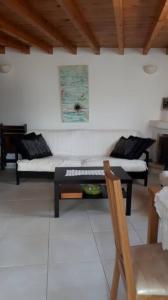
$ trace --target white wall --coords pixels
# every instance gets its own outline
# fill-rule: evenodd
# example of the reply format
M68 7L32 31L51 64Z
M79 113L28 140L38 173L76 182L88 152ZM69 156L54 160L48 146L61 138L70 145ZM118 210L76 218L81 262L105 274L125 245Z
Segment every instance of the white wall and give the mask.
M147 133L149 120L160 118L160 114L161 98L168 96L168 57L160 50L152 50L149 55L144 56L137 50L127 50L124 56L116 54L113 50L102 50L100 55L95 55L88 51L80 49L77 55L71 55L62 50L56 50L54 55L48 55L34 49L30 55L20 54L9 50L5 55L0 55L0 64L5 63L11 63L13 67L11 72L7 74L0 73L0 122L7 124L12 124L27 123L29 129L78 128L116 128L137 129L144 133ZM89 65L89 83L90 105L90 119L89 123L62 123L61 118L58 70L58 65L68 65L70 64L85 64ZM155 64L159 67L157 73L150 75L145 74L142 68L144 64L149 63Z

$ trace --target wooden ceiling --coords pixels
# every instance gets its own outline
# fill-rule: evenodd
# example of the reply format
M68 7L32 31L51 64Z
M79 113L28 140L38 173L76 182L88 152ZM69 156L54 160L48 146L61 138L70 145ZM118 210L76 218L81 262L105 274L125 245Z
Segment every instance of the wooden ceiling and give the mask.
M76 54L78 47L88 47L96 54L100 54L100 48L117 48L119 54L124 54L124 48L140 48L143 54L147 54L151 48L164 48L166 53L168 53L168 0L0 0L0 54L5 53L5 47L11 47L25 54L29 54L31 46L37 47L46 53L53 54L53 48L63 47L72 54Z

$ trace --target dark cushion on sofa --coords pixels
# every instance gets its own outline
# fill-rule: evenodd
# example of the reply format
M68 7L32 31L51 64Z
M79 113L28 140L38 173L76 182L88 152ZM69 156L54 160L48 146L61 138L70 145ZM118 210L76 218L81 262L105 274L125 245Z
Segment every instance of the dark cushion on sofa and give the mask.
M43 157L52 156L52 153L42 134L38 134L40 135L37 135L36 144L37 150L38 148L38 154L39 152L38 156L40 157Z
M122 158L131 159L133 148L135 147L136 143L137 142L131 139L127 138L126 138L122 136L116 144L113 150L110 155L110 156L115 157Z
M115 157L129 159L137 159L141 157L141 156L144 152L146 150L156 141L150 138L143 138L135 136L129 136L128 138L122 137L119 140L116 144L113 150L110 155L110 156Z
M15 145L17 152L21 154L22 158L25 159L27 158L27 151L22 143L22 139L27 140L34 140L36 138L36 134L33 132L31 133L19 136L13 138L13 142Z
M150 138L144 138L133 136L129 136L129 139L133 141L136 141L136 144L132 152L132 155L134 159L137 159L141 157L141 156L144 152L146 150L155 142L155 140Z
M32 159L39 158L47 157L52 155L51 151L42 135L40 134L41 135L37 135L35 138L31 139L24 139L24 137L21 141L22 146L24 149L26 154L26 158L30 160Z
M37 135L35 133L31 133L23 136L21 139L17 140L16 145L18 151L22 156L22 158L31 160L37 158L41 158L49 156L53 155L52 154L45 140L41 134Z

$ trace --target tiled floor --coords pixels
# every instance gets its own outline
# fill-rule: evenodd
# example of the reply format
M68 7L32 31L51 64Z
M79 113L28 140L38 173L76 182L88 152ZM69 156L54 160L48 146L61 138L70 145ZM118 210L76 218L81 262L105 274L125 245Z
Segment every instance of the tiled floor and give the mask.
M80 300L107 300L109 296L109 289L111 282L115 252L114 241L108 209L108 204L107 199L97 200L67 200L61 202L61 215L59 219L53 219L53 186L52 182L45 180L41 181L37 180L33 181L29 179L22 181L20 186L15 186L14 175L11 171L0 172L0 300ZM128 218L129 235L131 244L134 245L144 243L146 239L147 225L147 189L140 184L135 184L133 190L133 200L132 215ZM118 299L123 300L125 299L124 289L121 281L119 290ZM157 180L157 178L152 177L152 180Z

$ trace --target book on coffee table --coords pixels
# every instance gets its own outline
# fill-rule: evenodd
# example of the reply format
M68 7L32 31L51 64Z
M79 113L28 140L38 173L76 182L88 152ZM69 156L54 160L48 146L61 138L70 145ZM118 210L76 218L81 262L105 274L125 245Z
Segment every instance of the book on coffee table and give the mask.
M70 185L66 184L64 186L62 183L61 188L61 199L81 199L83 196L83 191L81 185L78 184L74 185Z

